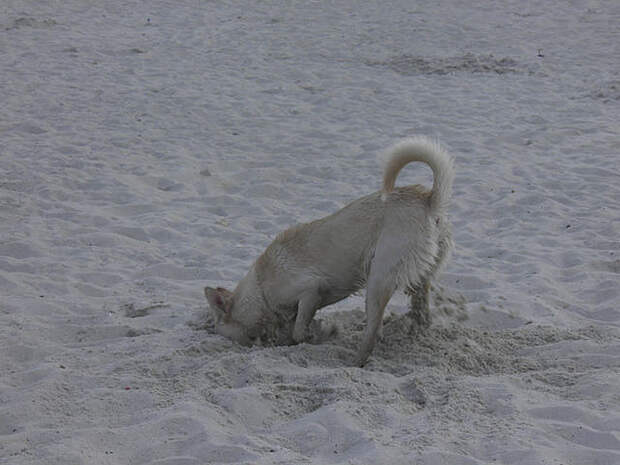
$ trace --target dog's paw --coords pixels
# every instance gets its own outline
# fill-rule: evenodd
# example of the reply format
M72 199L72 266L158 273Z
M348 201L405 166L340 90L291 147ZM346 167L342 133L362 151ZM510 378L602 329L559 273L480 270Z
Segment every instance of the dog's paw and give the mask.
M300 327L296 325L295 326L293 330L292 337L294 343L297 344L304 342L308 340L310 336L309 328L305 327Z
M320 320L313 320L310 326L309 331L309 342L315 344L321 344L334 337L338 334L338 328L335 324L331 323L327 324Z
M362 346L359 350L354 360L354 366L360 367L364 367L367 363L370 356L372 352L372 347L364 346Z
M355 357L353 365L357 367L362 368L366 365L368 361L369 355L359 354Z

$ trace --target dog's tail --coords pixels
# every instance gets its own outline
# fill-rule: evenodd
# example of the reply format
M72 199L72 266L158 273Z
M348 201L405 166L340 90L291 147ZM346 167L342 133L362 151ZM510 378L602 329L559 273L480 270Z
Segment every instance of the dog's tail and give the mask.
M452 186L454 176L453 163L452 159L446 151L435 141L423 136L417 136L399 142L389 148L384 158L385 162L382 197L385 199L388 194L393 191L396 179L401 169L410 162L423 162L430 166L433 172L434 181L430 199L430 206L432 210L438 210L446 208L451 198Z

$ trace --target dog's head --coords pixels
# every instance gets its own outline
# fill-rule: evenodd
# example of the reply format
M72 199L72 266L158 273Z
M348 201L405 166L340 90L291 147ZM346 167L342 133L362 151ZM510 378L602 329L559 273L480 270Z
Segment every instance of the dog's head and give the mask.
M264 307L261 294L256 292L251 273L240 282L234 292L222 287L206 287L204 291L212 313L214 317L216 330L219 334L233 340L242 345L251 345L257 343L265 329Z
M250 345L251 342L247 336L243 325L233 320L232 316L234 304L234 294L230 291L221 287L213 288L209 287L205 287L204 291L215 321L215 326L218 333L243 345Z

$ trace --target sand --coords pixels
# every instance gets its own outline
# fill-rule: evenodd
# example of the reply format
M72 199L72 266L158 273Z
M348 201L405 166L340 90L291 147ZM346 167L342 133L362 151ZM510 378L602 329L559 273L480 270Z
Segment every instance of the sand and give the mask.
M611 465L620 463L620 8L617 1L381 2L62 1L5 0L0 7L0 396L0 464L434 464ZM426 331L409 335L400 323L408 301L399 294L389 304L384 335L365 369L351 366L364 323L362 294L319 312L317 318L340 328L337 335L320 344L243 348L215 334L202 291L205 285L233 286L277 233L291 225L323 216L380 187L379 153L398 139L418 133L438 138L456 158L456 178L451 211L457 249L433 291L434 324ZM432 183L429 168L409 165L398 178L398 184Z

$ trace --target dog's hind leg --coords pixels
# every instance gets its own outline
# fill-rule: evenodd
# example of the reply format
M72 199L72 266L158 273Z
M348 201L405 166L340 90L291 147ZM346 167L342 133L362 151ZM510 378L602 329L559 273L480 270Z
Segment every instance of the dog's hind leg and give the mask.
M382 326L382 321L385 308L387 304L394 292L395 288L393 280L385 277L382 279L377 278L369 282L366 293L366 327L361 345L356 361L356 366L363 366L372 352L374 348L377 338L380 334Z
M442 267L449 257L453 246L451 230L449 226L444 220L441 224L437 241L438 245L438 251L433 265L430 270L429 274L425 276L417 283L406 290L406 294L410 295L410 308L407 316L411 323L410 329L414 332L428 328L431 324L430 300L431 278L437 275Z
M397 287L397 277L407 245L405 241L392 235L387 235L380 239L377 245L367 281L366 296L366 327L361 345L356 361L357 366L363 366L374 349L376 341L382 330L383 316L385 308Z
M429 327L431 323L430 304L429 305L430 295L430 278L426 278L416 285L416 286L408 288L406 292L410 297L410 308L407 314L407 318L411 321L411 330L415 331Z
M307 333L310 323L319 307L321 299L318 290L312 290L304 293L300 298L298 305L298 310L293 331L293 340L297 343L304 341L307 337Z

